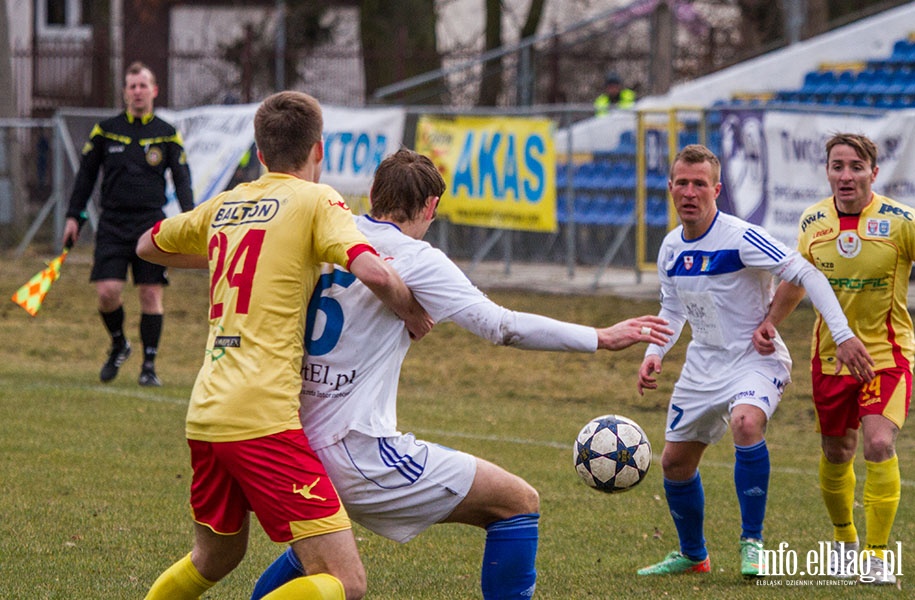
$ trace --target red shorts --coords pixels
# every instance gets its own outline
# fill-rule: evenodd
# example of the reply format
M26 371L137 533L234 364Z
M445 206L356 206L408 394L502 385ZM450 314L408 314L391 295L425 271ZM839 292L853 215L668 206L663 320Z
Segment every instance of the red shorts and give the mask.
M290 430L265 437L235 442L209 442L189 440L193 473L190 498L194 520L219 534L235 534L242 528L250 510L254 512L266 533L275 542L286 543L303 538L350 529L350 521L322 464L311 448L302 430Z
M858 429L861 418L867 415L882 415L890 420L901 429L906 419L909 408L912 389L912 371L905 367L896 367L877 371L874 379L867 383L858 382L850 375L834 376L816 372L812 373L813 400L817 416L817 428L821 435L839 437L844 436L849 429Z

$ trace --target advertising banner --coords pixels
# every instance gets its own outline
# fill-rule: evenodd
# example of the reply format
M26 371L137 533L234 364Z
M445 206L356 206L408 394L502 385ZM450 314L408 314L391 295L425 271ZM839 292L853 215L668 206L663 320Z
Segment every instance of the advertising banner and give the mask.
M401 108L355 109L325 106L323 110L325 155L320 182L329 184L346 197L355 212L366 212L368 208L368 193L375 170L383 158L395 152L402 144L406 112ZM181 132L190 166L195 199L198 203L207 200L225 189L254 142L254 116L259 104L208 106L179 111L159 110L158 114L173 124ZM167 210L172 214L178 210L176 202L171 202ZM256 156L248 156L249 160L257 161Z
M725 112L721 126L722 191L718 204L722 209L763 227L790 247L795 247L800 215L806 207L832 194L826 176L825 144L832 135L839 132L864 134L874 141L878 149L878 174L872 188L876 192L915 207L915 171L911 167L915 162L915 121L909 111L891 111L882 116L874 117L781 111L734 110Z
M509 118L458 118L453 120L422 116L418 121L415 149L433 160L443 175L447 186L446 197L439 206L438 214L457 224L525 231L552 232L556 229L555 153L552 125L549 119Z

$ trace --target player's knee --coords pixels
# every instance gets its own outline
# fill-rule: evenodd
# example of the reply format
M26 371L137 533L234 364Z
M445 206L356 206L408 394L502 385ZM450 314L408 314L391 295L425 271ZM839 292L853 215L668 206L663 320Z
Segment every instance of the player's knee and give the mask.
M364 569L351 569L346 573L337 576L340 580L344 587L346 600L361 600L365 595L367 591L367 583Z
M874 462L883 462L892 458L895 454L894 436L890 435L877 435L864 439L864 457L867 461Z
M844 464L851 460L855 456L856 446L841 445L823 446L823 452L827 462L837 465Z
M540 503L539 494L535 488L526 482L524 482L521 491L518 495L518 514L540 513Z
M192 555L192 559L194 564L201 576L210 581L219 581L233 571L241 562L245 554L246 546L240 546L235 548L223 548L220 552L203 551L196 547Z
M693 477L696 473L699 457L694 456L690 453L686 453L678 451L671 451L669 446L666 445L661 457L661 466L664 478L673 481L686 481Z
M751 411L741 411L740 413L732 415L730 424L735 443L742 446L757 443L764 438L767 420L765 414L760 410L755 410Z

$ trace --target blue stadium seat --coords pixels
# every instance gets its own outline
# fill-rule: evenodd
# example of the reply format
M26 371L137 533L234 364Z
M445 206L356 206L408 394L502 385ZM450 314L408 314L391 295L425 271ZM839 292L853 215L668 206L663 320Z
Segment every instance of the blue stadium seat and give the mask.
M888 78L887 87L883 94L894 95L901 95L904 91L909 80L909 73L904 71L896 71Z
M556 209L557 221L560 223L567 223L569 220L569 213L567 209L567 197L563 191L560 191L557 195L557 202Z
M707 125L709 129L717 129L721 123L723 118L721 110L710 110L706 113Z
M834 71L825 71L820 74L819 84L813 89L813 94L822 101L832 93L835 85L838 83L838 79Z
M593 199L590 211L591 219L594 224L605 225L612 224L613 208L611 197L607 194L600 194Z
M574 187L577 191L594 189L596 184L596 163L582 163L577 169L573 177L573 181Z
M842 96L850 92L853 85L856 79L857 74L852 71L842 71L839 75L835 84L832 88L832 94L837 97Z
M562 189L568 186L568 177L570 170L574 170L574 167L571 167L567 164L560 164L557 166L556 179L556 185L557 189Z
M591 198L588 194L579 193L575 195L573 215L575 222L581 224L588 224L590 217L590 210Z
M646 178L646 187L649 192L659 192L666 193L668 180L667 175L660 173L649 173Z
M634 154L636 150L636 144L635 133L632 131L625 131L621 134L619 143L616 149L617 152L623 154Z
M810 94L814 93L823 80L820 72L816 71L811 71L806 74L802 86L799 91L803 93Z
M679 133L678 140L679 147L682 148L688 145L698 143L698 132L694 131L683 131Z
M594 175L594 189L603 191L608 189L614 184L614 174L613 163L604 161L597 164Z
M911 66L911 63L915 62L915 41L904 39L895 42L891 55L886 59L886 63L895 70L902 68L907 68Z
M668 227L668 202L666 196L649 196L646 205L646 225L654 227Z
M848 93L858 95L865 94L869 92L872 86L880 76L880 72L871 70L860 71L857 76Z
M635 219L635 201L632 196L621 194L617 194L611 197L611 204L612 224L617 225L625 225L634 223Z

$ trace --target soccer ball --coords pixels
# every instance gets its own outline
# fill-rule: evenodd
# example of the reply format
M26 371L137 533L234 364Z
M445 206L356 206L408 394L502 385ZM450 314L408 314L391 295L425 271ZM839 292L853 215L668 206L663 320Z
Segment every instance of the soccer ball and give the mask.
M574 445L574 465L577 472L587 485L602 492L615 493L629 490L643 480L649 469L652 457L651 448L648 438L640 426L630 419L617 415L604 415L591 420L580 431Z

